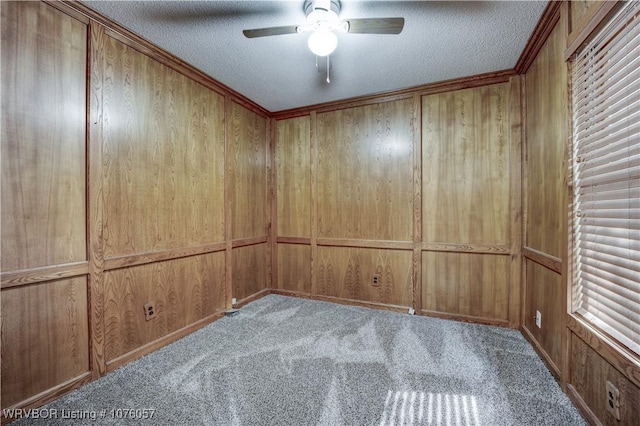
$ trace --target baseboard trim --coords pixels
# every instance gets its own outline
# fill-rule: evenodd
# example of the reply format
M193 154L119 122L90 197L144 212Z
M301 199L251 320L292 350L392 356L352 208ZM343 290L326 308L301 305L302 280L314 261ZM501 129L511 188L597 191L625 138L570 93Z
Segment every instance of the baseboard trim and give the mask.
M426 310L420 310L420 315L458 321L474 323L497 326L505 327L509 327L509 322L508 320L480 317L467 315L448 313L438 311Z
M577 391L571 384L567 384L566 388L566 392L568 396L573 403L578 409L582 415L589 424L593 426L602 426L602 424Z
M170 333L156 340L139 347L106 363L107 374L141 357L157 350L169 344L186 336L207 325L224 316L224 311L217 311L217 312L180 329Z
M35 409L56 399L87 383L91 381L92 373L88 371L80 375L40 393L18 403L10 407L3 408L3 413L0 414L1 422L3 425L17 419L18 418L8 418L4 416L4 410L19 409L27 410L30 409Z
M365 301L343 298L332 296L316 295L295 291L279 289L271 289L271 293L281 295L315 300L341 304L346 305L363 307L404 313L408 312L409 306L403 306L388 304L377 302Z
M523 335L528 342L532 345L534 349L543 360L558 383L562 386L562 379L560 370L550 357L535 338L531 332L524 324L520 330Z
M269 289L264 289L245 298L238 301L234 307L239 308L249 303L259 299L272 293L272 290L268 288Z

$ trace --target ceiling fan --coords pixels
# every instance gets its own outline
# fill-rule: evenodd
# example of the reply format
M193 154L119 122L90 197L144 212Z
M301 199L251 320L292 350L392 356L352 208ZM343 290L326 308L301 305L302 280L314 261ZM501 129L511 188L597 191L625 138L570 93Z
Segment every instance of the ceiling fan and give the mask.
M294 25L264 28L243 30L245 37L249 38L302 33L310 33L308 40L308 47L316 56L316 67L317 65L317 57L327 57L327 83L329 83L329 55L337 48L337 39L336 32L355 34L400 34L404 26L404 18L400 17L386 18L366 18L342 20L338 17L342 6L339 0L305 0L303 7L306 17L306 22L299 25Z

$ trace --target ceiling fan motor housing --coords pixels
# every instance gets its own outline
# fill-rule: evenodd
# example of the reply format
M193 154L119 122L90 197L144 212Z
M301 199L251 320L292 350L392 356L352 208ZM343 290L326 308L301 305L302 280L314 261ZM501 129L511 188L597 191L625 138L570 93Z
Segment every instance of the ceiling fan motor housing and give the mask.
M305 0L303 7L306 17L314 10L318 9L326 11L332 11L339 15L341 6L339 0Z
M303 6L305 14L307 17L307 24L313 27L313 30L330 30L337 26L339 22L338 16L340 11L340 4L339 0L306 0Z

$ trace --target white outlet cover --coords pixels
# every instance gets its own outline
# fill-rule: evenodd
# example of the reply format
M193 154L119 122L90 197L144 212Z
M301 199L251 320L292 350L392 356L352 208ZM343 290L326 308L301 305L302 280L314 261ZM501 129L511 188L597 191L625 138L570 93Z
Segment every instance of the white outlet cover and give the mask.
M236 298L232 298L232 305L235 305L237 303L237 299Z
M409 308L408 310L408 314L410 315L414 315L415 314L415 310L413 308Z

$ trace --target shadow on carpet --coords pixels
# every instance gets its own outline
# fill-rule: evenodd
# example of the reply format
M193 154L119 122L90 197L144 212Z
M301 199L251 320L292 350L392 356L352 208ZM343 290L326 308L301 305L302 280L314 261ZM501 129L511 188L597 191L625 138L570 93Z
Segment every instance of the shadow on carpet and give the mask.
M207 425L505 425L582 425L586 424L527 341L515 330L389 312L275 295L270 295L244 306L236 315L222 319L67 395L41 408L57 413L54 418L18 420L11 425L34 424L86 425L128 424Z

